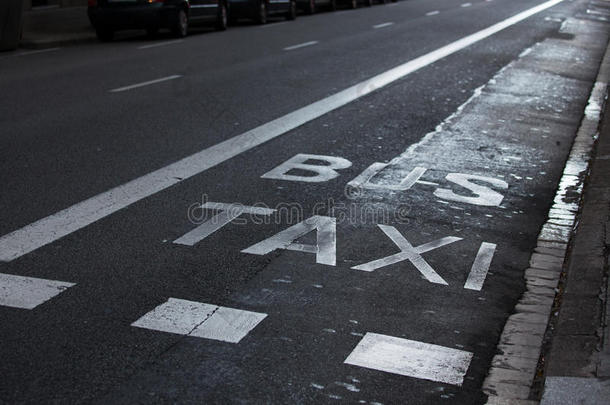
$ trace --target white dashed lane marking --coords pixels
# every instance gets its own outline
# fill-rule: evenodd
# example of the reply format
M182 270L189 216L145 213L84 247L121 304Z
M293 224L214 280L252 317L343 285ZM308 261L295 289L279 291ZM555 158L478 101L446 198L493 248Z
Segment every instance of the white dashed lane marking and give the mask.
M431 11L427 13L426 12L426 16L431 16L440 14L440 11L436 10L432 11Z
M394 24L394 22L387 22L385 23L381 23L373 26L374 29L377 29L386 27L390 26Z
M248 311L174 298L169 298L167 301L142 317L131 325L135 327L177 334L197 337L233 343L237 343L242 339L267 316L267 314Z
M473 4L469 3L465 3L461 4L461 7L469 7Z
M173 76L169 76L153 80L135 84L122 87L110 90L113 93L126 91L146 86L163 82L176 79L177 79L183 76L180 75L171 75Z
M559 3L564 0L551 0L524 11L475 33L467 36L380 74L262 125L203 150L185 158L76 204L5 235L0 238L0 261L11 261L87 226L130 205L201 173L223 162L288 132L327 113L359 99L441 59L489 37Z
M158 47L175 44L183 42L183 40L173 40L171 41L157 42L157 43L146 45L138 47L138 49L142 49L140 50Z
M318 44L318 41L311 41L307 42L283 48L285 51L289 51L301 48Z
M345 361L346 364L422 379L460 386L469 367L473 354L469 352L431 344L374 333L367 333L361 340Z
M32 309L41 304L54 297L75 284L73 283L35 278L4 274L0 274L0 305L3 306L26 309Z
M16 56L25 56L38 54L56 51L60 50L62 48L56 47L52 48L48 48L46 49L29 51L17 53Z

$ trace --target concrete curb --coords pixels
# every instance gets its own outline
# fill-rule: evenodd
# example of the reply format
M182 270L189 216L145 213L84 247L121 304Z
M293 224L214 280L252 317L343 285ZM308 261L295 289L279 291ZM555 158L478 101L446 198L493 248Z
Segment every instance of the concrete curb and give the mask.
M539 401L530 399L531 388L535 379L545 334L554 305L560 279L564 270L570 240L577 226L577 216L582 202L584 178L590 169L591 157L601 119L602 107L607 95L607 88L610 78L610 48L607 48L568 159L555 197L546 222L543 226L539 235L535 252L531 255L529 268L525 270L526 290L515 308L515 313L507 320L498 345L498 351L502 353L495 356L482 389L489 396L487 404L535 404Z

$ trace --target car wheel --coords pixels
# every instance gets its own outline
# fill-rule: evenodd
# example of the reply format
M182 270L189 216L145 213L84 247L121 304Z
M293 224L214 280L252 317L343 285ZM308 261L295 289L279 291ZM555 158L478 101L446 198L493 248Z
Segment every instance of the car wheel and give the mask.
M365 3L364 3L366 7L371 7L373 3L372 0L365 0ZM384 1L386 0L382 0Z
M336 11L337 7L337 3L336 0L330 0L329 5L329 9L332 11Z
M316 7L315 0L309 0L309 2L306 10L307 14L314 14L316 10Z
M297 15L297 7L296 0L291 0L289 4L289 9L287 13L286 18L288 20L292 20L296 19Z
M257 13L255 17L256 22L259 24L266 24L267 22L267 8L266 1L264 0L259 0L258 8Z
M99 40L103 42L107 42L112 41L112 40L114 36L114 31L111 29L104 27L100 27L96 28L96 35Z
M349 8L354 9L356 9L358 4L358 0L350 0L349 4Z
M223 1L219 1L218 14L217 16L216 29L222 31L226 30L228 25L228 12L226 3Z
M188 32L188 16L186 10L183 8L181 8L176 15L174 23L172 30L175 35L182 38L187 36Z

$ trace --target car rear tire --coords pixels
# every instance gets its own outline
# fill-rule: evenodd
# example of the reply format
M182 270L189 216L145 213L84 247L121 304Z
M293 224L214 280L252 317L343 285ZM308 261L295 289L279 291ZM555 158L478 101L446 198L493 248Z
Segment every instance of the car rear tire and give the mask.
M216 27L217 30L222 31L226 30L228 25L228 12L227 5L224 1L220 1L219 3Z
M371 7L373 3L372 0L365 0L364 5L367 7ZM386 0L382 0L384 1Z
M289 9L286 15L286 19L289 20L295 20L297 16L297 5L296 0L291 0L289 4Z
M354 9L356 9L358 5L358 0L350 0L349 5L348 3L349 8Z
M306 13L309 14L314 14L316 11L316 7L315 0L309 0L309 2L306 9Z
M180 8L177 13L175 19L172 30L175 36L182 38L187 36L188 32L188 27L189 23L188 18L188 14L184 8Z
M336 0L330 0L329 5L330 12L331 11L336 11L337 9L337 4Z
M96 35L99 41L106 42L112 41L112 40L114 36L114 32L112 29L105 27L97 27L96 30Z
M264 0L259 0L258 9L255 18L255 20L257 23L262 25L267 23L267 8L266 1Z

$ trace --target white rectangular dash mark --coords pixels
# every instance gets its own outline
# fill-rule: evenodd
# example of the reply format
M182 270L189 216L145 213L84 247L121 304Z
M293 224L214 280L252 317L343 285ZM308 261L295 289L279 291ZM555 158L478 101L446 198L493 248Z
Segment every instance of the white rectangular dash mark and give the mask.
M177 79L183 76L179 75L171 75L173 76L169 76L153 80L135 84L118 88L110 90L110 92L116 93L117 92L121 92L150 85L167 81Z
M74 286L74 283L19 276L0 273L0 305L3 306L26 309L32 309L59 294L68 288Z
M461 4L461 7L469 7L473 4L469 3L465 3Z
M318 41L310 41L308 42L307 42L291 46L283 48L285 51L289 51L313 45L318 44Z
M183 42L183 40L170 40L172 41L167 41L159 42L152 44L141 46L136 49L144 50L142 49L147 49L164 46L168 45L175 44Z
M428 12L424 15L428 16L431 16L440 14L440 11L436 10Z
M387 22L385 23L381 23L373 26L374 29L377 29L386 27L390 26L394 24L394 22Z
M244 337L265 318L267 314L230 308L209 304L173 298L169 298L167 302L162 304L133 323L132 326L146 329L223 341L233 343L237 343Z
M344 362L348 364L401 375L460 386L469 367L473 354L465 351L411 340L373 333L367 333Z
M496 247L496 244L485 242L483 242L477 254L466 282L463 288L479 291L482 289L485 280L491 264Z

